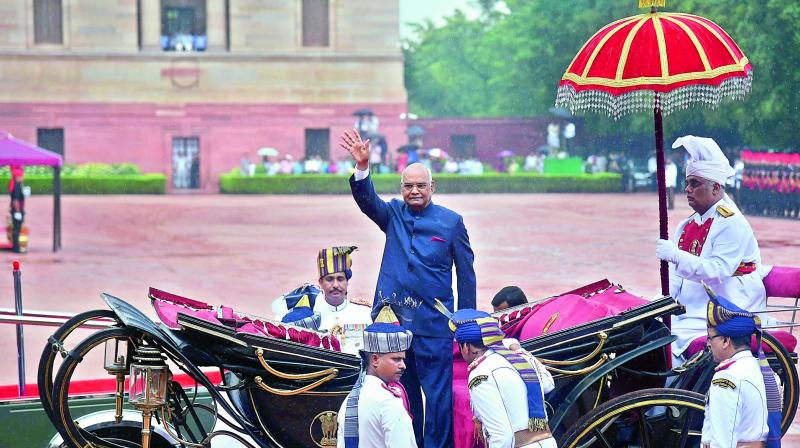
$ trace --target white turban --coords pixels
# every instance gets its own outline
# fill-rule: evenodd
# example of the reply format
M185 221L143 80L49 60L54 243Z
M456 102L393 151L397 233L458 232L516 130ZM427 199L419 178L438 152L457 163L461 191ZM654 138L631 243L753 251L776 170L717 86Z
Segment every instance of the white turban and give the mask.
M724 186L727 179L735 175L735 171L731 166L729 161L720 148L713 139L688 135L677 139L672 145L673 149L682 146L686 149L690 156L690 158L686 165L686 176L695 176L712 181Z

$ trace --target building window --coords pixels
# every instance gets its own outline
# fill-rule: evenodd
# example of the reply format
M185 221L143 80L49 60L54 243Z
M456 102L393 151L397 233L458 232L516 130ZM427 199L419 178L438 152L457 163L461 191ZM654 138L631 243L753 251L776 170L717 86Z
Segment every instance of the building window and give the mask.
M325 47L329 46L329 0L302 0L302 45L305 47Z
M476 156L476 150L475 135L451 135L450 142L453 155L458 158L472 158Z
M199 137L173 137L172 144L172 164L173 168L172 177L172 184L174 189L195 189L199 188L201 184L200 180Z
M327 127L323 129L305 129L305 158L310 159L316 156L323 160L329 160L330 144L330 131Z
M164 51L205 51L208 43L206 27L206 0L161 0L161 46Z
M63 44L62 16L62 4L61 0L34 0L33 5L34 27L34 44Z
M37 128L37 146L64 156L64 132L63 128Z

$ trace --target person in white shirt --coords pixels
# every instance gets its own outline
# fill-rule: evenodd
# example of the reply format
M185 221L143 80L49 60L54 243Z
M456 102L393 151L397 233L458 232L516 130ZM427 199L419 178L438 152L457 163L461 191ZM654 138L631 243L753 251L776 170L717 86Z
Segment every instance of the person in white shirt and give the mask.
M367 327L363 333L362 374L352 390L342 404L338 413L337 448L417 448L405 391L399 381L405 371L405 351L410 347L413 335L400 325L382 322L377 322Z
M708 325L707 342L714 359L718 363L707 394L701 440L703 448L780 448L781 430L781 395L775 375L761 351L759 319L752 313L745 311L723 297L711 295L707 308ZM751 350L751 337L756 334L756 357Z
M554 386L552 377L540 362L519 347L515 340L506 340L497 320L487 313L471 309L463 309L450 314L450 326L463 358L469 365L469 392L473 413L487 448L556 448L556 442L549 429L544 397ZM517 350L511 350L515 345Z
M357 249L354 245L321 249L317 257L318 281L319 288L309 285L305 285L275 300L271 306L277 320L281 320L304 295L308 295L311 309L320 315L321 322L318 330L330 332L338 337L344 352L355 354L361 347L363 329L372 322L371 313L371 305L367 302L348 299L348 289L349 281L352 276L352 262L351 253Z
M684 146L691 156L686 166L686 193L689 204L696 212L680 223L672 240L657 240L656 256L670 263L670 295L686 306L686 314L672 317L672 332L678 339L672 344L673 366L680 366L686 360L682 355L694 339L705 336L706 327L706 308L708 298L702 282L706 283L715 293L727 297L740 308L751 311L763 310L766 306L766 295L761 275L757 272L762 263L758 244L749 223L724 191L725 180L735 173L721 150L712 139L689 136L678 138L673 144L673 148Z
M677 179L678 173L677 166L672 159L672 157L667 157L665 167L665 186L667 191L667 195L668 209L674 209L674 205L675 189L677 185Z

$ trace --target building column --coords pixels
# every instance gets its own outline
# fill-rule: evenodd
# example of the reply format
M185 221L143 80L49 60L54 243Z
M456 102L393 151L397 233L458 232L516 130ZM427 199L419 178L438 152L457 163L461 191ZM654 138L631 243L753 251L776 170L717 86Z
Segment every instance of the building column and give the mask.
M207 22L206 26L208 39L208 51L216 51L223 52L227 50L226 45L226 39L227 29L225 5L226 0L207 0L206 5L206 12Z
M161 12L159 0L140 0L141 9L140 13L141 19L142 45L142 50L147 51L162 51L160 42L161 32Z

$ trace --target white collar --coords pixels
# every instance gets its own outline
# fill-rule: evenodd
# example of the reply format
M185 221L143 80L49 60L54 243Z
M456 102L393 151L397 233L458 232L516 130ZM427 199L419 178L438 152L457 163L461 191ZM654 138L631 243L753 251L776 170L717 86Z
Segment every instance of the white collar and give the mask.
M725 204L724 198L721 198L718 202L713 204L706 212L701 215L698 215L700 224L704 222L709 218L713 217L716 212L716 208L721 205Z
M748 350L743 350L734 354L730 359L733 360L737 360L748 357L754 357L750 349L746 349Z
M341 311L346 308L349 301L347 298L339 305L338 306L330 305L325 298L324 293L321 293L322 297L321 298L324 303L324 305L328 307L333 311L337 312Z

